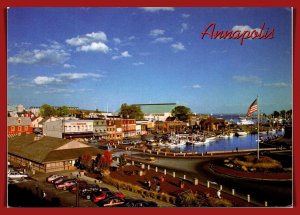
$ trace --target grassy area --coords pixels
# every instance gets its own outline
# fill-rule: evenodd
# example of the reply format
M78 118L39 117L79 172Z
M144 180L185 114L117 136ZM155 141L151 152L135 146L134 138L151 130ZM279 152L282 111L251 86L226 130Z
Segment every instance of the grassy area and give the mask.
M257 171L261 172L268 171L277 171L282 169L282 164L278 161L269 157L265 156L261 156L258 160L256 156L252 155L248 155L246 156L239 157L233 158L231 158L224 160L224 165L228 167L242 169L240 170L247 171Z

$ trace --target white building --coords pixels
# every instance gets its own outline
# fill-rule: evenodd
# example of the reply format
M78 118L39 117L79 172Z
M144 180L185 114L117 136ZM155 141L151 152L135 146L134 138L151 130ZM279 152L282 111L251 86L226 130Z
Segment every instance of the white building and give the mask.
M136 104L134 105L140 106L141 109L144 114L144 119L150 121L164 121L169 117L172 115L172 110L178 105L175 103L160 103L156 104Z
M49 122L44 123L43 130L43 134L46 136L61 138L69 139L76 138L89 138L93 136L93 120L70 120L60 119L60 120Z

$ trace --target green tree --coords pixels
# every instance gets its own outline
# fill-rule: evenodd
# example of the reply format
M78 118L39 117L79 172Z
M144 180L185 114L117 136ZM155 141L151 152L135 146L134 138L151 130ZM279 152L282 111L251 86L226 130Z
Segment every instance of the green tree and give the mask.
M173 117L177 117L175 118L182 121L187 121L189 117L189 113L190 114L192 113L190 108L183 106L176 106L172 111L171 113Z
M126 165L127 162L124 154L122 154L121 156L120 154L119 161L119 166L121 166L121 167Z
M292 110L288 110L286 113L288 118L291 118L292 116Z
M280 116L280 113L278 111L274 111L273 113L273 117L276 118Z
M40 109L40 114L41 116L46 117L54 116L56 115L56 111L53 107L48 104L43 104Z
M68 107L64 106L60 107L58 107L56 111L57 116L61 117L68 116L70 112Z
M71 110L70 109L69 114L77 118L83 118L83 114L84 116L83 111L76 109L73 110Z
M285 110L281 110L280 112L280 116L284 118L286 115L286 111Z
M121 108L119 113L122 117L123 118L127 118L139 120L142 120L144 116L144 114L141 110L140 106L136 105L128 105L125 103L121 105Z

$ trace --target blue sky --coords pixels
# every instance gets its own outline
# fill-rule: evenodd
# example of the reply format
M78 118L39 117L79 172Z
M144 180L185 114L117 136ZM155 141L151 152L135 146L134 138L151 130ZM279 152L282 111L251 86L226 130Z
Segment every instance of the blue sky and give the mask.
M39 106L43 104L75 106L87 109L96 109L114 111L118 109L122 103L166 103L173 102L190 107L194 113L245 113L258 94L260 111L267 113L283 109L287 110L292 108L292 70L291 11L286 8L9 8L8 15L8 103L28 106ZM265 30L275 28L274 39L246 39L241 46L239 40L201 38L201 32L212 22L216 23L216 30L251 29L260 28L265 21Z

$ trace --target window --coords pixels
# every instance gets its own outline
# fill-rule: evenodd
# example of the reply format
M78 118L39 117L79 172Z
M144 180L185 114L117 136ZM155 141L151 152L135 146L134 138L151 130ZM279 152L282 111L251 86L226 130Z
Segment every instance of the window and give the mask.
M28 126L25 126L25 131L28 131Z
M15 131L15 126L11 126L11 131Z
M18 131L21 131L22 130L21 126L18 126Z

